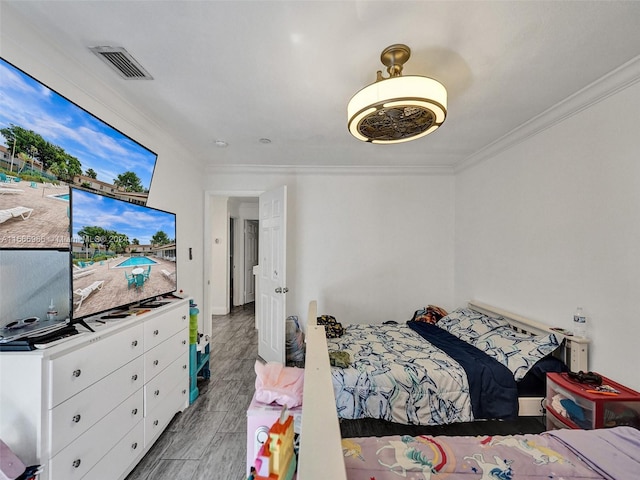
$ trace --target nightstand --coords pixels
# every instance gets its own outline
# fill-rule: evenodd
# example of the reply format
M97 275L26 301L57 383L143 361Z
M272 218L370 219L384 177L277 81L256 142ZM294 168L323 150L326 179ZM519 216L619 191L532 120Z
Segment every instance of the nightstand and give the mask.
M565 373L548 373L546 394L547 430L562 428L583 429L603 428L624 425L640 428L640 393L630 389L603 376L602 386L606 385L620 393L597 391L594 385L582 383L573 380Z

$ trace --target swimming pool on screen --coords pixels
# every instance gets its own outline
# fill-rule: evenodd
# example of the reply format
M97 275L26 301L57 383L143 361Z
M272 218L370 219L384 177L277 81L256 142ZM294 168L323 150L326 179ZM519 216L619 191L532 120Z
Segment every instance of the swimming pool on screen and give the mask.
M147 257L131 257L115 266L114 268L122 268L142 266L155 265L157 264L157 262Z

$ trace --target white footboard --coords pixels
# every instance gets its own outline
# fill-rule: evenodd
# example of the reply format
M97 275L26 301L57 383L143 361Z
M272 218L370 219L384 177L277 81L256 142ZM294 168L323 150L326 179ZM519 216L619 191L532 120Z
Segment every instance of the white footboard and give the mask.
M298 480L347 480L341 444L341 436L331 378L327 344L324 326L316 326L317 308L316 301L311 301L307 321L305 369L301 432L298 471Z

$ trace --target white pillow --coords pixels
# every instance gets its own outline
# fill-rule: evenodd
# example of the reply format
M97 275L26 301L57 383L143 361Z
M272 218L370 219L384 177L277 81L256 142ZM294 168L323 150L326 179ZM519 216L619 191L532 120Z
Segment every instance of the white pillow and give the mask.
M496 318L491 317L467 308L460 308L455 310L448 315L439 320L435 325L447 331L453 335L469 343L473 344L477 338L499 327L508 327L508 324L502 317Z
M559 347L560 343L555 334L542 335L538 336L517 332L508 327L499 327L473 340L473 345L494 358L511 370L516 381L521 380L536 362L554 351Z

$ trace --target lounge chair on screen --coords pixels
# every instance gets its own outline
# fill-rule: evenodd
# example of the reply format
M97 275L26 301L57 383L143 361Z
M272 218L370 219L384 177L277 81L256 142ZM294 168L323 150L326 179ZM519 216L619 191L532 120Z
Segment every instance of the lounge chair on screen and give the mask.
M23 190L21 189L10 187L0 187L0 195L9 194L19 194L23 193Z
M81 308L80 307L85 299L86 300L93 292L97 290L101 290L104 283L104 281L94 281L90 286L80 289L74 290L74 297L77 297L78 299L73 301L77 308Z
M12 208L0 210L0 223L4 222L11 218L15 218L20 217L24 220L28 219L33 211L33 209L21 206L17 206Z

